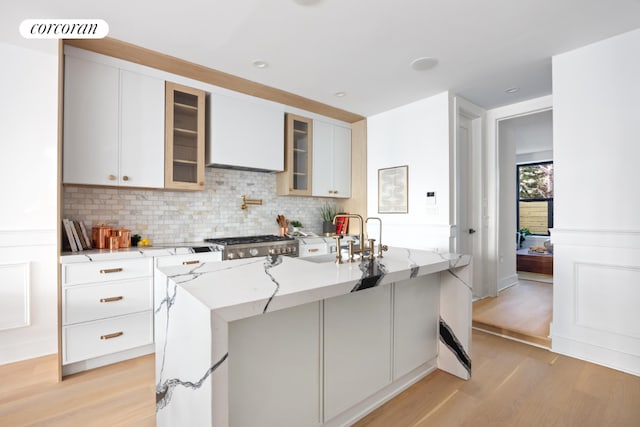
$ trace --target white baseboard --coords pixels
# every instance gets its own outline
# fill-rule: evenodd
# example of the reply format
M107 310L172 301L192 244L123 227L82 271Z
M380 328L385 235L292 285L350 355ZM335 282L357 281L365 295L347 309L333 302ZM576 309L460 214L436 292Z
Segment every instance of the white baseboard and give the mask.
M519 275L515 274L514 275L503 278L499 280L498 287L498 292L499 292L508 288L518 283L518 276Z
M87 360L73 363L67 365L63 365L63 376L65 376L115 363L134 358L149 354L154 353L155 349L155 344L149 344L144 346L139 347Z
M552 351L561 354L604 366L637 376L640 376L640 356L626 353L603 347L574 340L569 338L554 334L552 333Z

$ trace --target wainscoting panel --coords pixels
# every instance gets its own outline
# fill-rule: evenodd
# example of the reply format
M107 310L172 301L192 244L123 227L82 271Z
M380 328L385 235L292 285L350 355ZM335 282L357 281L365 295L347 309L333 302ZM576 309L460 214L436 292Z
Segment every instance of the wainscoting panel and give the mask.
M636 231L574 230L562 230L554 229L551 234L554 245L554 304L551 334L553 351L617 369L640 376L640 293L640 233Z
M640 268L597 264L575 263L575 325L602 331L640 339L640 311L637 306L640 301Z
M30 263L21 263L19 264L4 264L0 265L0 330L4 330L24 327L30 324Z

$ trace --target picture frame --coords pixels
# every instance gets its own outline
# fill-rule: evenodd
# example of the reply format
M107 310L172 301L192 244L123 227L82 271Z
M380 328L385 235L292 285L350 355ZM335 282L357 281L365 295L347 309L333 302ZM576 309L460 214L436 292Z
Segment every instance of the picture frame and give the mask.
M404 213L408 213L408 165L378 169L378 213L383 214Z

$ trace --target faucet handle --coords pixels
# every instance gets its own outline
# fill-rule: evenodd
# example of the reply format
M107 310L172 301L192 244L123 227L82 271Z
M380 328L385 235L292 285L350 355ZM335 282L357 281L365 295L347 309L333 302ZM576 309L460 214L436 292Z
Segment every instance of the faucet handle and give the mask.
M384 245L380 244L378 248L378 257L381 258L383 257L383 251L388 251L388 249L389 249L387 245Z
M341 253L341 249L340 240L342 239L342 235L336 235L332 237L336 240L336 264L342 264L343 262Z
M369 243L369 254L368 258L369 260L373 260L374 258L374 247L375 247L374 243L376 239L370 238L368 239L367 239ZM364 256L364 251L363 254Z

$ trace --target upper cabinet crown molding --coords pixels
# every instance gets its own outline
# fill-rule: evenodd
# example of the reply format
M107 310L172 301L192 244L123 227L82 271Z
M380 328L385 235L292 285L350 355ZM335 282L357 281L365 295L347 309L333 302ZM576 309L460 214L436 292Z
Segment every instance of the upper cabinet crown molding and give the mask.
M178 75L245 94L272 101L349 123L353 123L365 119L363 116L343 110L275 88L270 87L216 70L112 38L107 37L103 39L71 40L64 40L65 46L72 46L117 58Z

